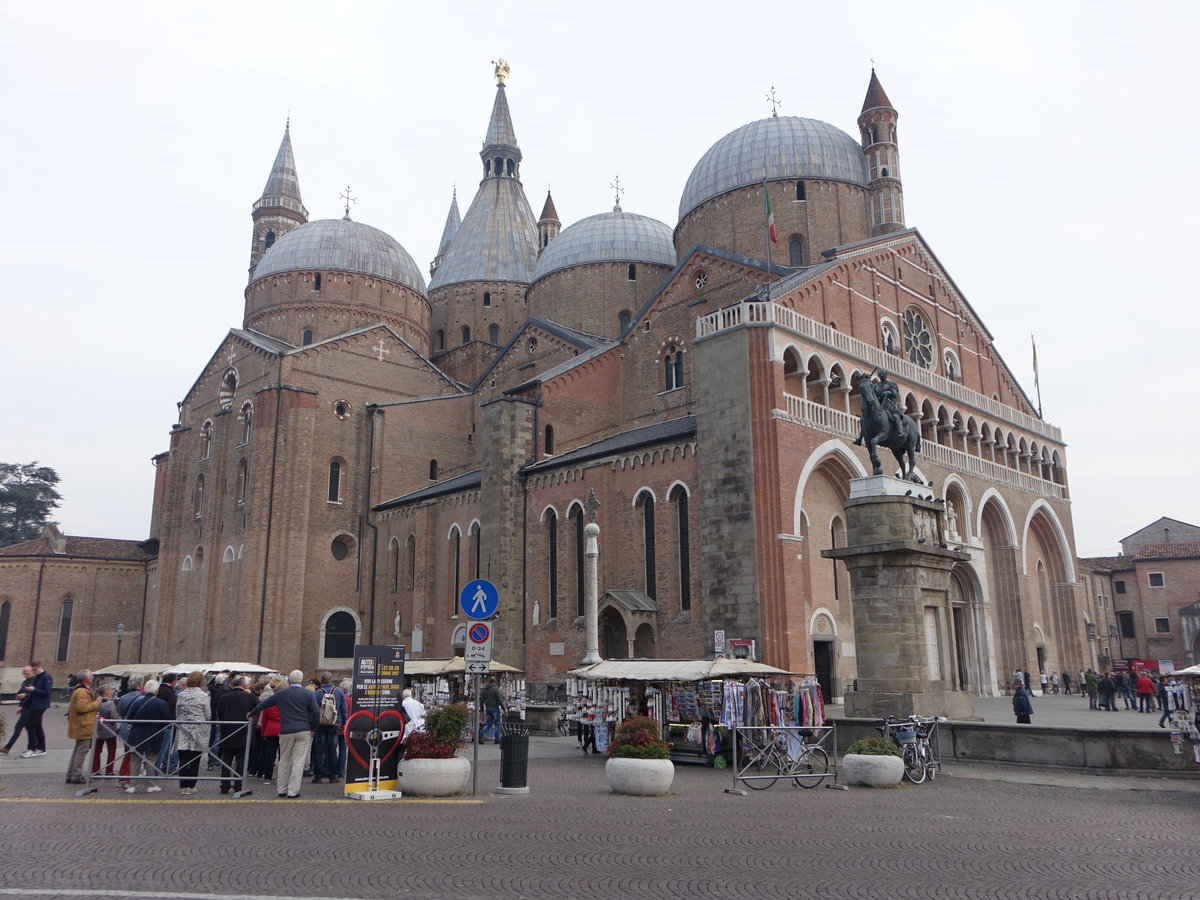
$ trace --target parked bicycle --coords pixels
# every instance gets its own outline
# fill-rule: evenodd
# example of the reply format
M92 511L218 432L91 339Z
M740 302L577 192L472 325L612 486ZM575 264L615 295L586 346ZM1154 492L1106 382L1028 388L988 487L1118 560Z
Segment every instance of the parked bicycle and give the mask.
M772 787L779 778L791 778L795 786L811 789L821 783L832 772L827 751L816 744L808 743L799 728L739 728L739 752L742 763L740 777L749 788L763 790Z
M934 780L940 767L940 761L933 738L938 721L946 721L944 717L924 717L913 715L904 720L898 720L889 715L876 730L899 746L903 753L904 777L913 784L920 784L928 778Z

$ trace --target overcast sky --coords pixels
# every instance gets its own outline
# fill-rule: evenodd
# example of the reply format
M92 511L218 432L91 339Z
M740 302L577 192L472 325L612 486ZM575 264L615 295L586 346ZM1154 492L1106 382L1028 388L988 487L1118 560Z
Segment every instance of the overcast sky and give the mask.
M1035 396L1029 335L1036 332L1044 416L1065 432L1077 551L1084 556L1118 552L1118 540L1162 515L1199 523L1197 394L1178 402L1170 385L1194 382L1197 334L1192 157L1200 146L1196 66L1200 8L1195 2L830 3L709 2L487 3L293 2L281 3L5 3L0 9L0 75L6 116L0 135L0 296L3 314L1 461L50 464L62 475L59 522L69 534L143 539L149 528L153 454L165 449L176 407L228 329L241 325L253 202L261 194L289 113L303 199L313 219L341 216L340 194L349 185L358 200L351 215L396 237L427 272L456 183L464 213L482 174L478 155L494 96L491 60L503 56L512 66L508 97L523 156L523 184L536 214L550 186L564 226L612 207L611 182L619 174L625 209L676 225L681 191L693 164L725 133L771 113L765 97L773 85L785 114L824 119L853 135L873 62L897 110L907 223L918 227L994 336L998 348L1030 396Z

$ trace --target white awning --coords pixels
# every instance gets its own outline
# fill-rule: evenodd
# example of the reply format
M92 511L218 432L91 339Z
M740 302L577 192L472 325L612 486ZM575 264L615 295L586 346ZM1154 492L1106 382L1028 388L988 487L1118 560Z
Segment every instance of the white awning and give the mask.
M756 677L791 677L797 674L753 661L740 659L692 660L631 659L627 660L608 660L571 670L567 673L572 676L592 680L669 681L688 682L718 679L732 679Z
M436 676L459 675L465 674L465 658L456 656L448 659L444 658L434 658L406 659L404 663L404 675L409 676ZM522 670L495 660L490 663L491 673L499 674L520 673Z
M128 663L126 664L114 664L94 670L94 676L99 677L123 677L135 675L155 676L170 669L170 664L164 664Z

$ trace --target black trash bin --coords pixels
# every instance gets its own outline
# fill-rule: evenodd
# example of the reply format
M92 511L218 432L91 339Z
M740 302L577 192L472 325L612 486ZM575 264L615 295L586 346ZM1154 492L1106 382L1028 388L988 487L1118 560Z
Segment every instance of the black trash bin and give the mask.
M501 754L500 777L502 788L526 788L528 764L530 726L524 723L518 724L502 723L501 728Z

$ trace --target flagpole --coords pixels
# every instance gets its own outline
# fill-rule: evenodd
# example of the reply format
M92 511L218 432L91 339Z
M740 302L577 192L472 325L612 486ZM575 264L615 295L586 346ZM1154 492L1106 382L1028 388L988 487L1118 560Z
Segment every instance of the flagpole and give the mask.
M1040 390L1040 384L1035 337L1031 331L1031 339L1033 366L1038 409L1038 417L1042 419L1042 402Z
M764 165L763 179L762 183L764 194L766 217L764 232L764 240L765 244L767 268L766 281L766 301L771 302L771 234L770 236L772 212L770 201L767 192L766 170Z

